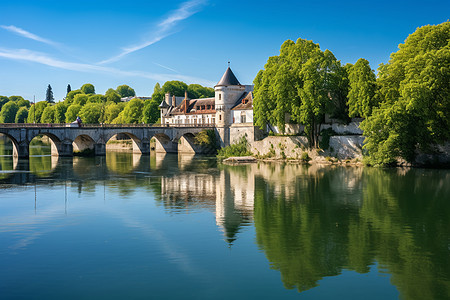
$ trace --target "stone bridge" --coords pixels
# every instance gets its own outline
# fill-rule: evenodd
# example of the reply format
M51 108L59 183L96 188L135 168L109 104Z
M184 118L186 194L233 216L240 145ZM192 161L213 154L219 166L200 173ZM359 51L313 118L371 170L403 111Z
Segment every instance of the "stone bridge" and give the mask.
M131 138L133 145L133 152L137 153L146 154L150 154L150 140L154 137L156 141L155 148L156 152L176 152L180 151L191 152L196 152L193 143L193 137L202 130L209 129L214 129L214 125L179 126L175 127L157 126L152 126L144 124L134 125L117 125L109 124L105 125L91 124L83 124L82 127L69 127L65 124L0 124L0 134L4 134L12 141L13 147L13 156L21 158L25 158L29 156L29 144L32 139L39 135L47 136L51 140L52 148L52 155L59 156L73 156L73 151L83 151L87 149L93 150L95 155L106 155L106 144L111 138L117 134L124 134Z

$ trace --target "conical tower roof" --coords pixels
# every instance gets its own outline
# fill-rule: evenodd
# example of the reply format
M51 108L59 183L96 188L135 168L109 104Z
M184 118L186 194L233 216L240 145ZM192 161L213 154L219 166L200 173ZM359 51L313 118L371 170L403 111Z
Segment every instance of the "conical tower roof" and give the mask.
M241 85L239 81L238 81L236 77L231 70L229 66L221 79L216 86L226 86L237 85Z

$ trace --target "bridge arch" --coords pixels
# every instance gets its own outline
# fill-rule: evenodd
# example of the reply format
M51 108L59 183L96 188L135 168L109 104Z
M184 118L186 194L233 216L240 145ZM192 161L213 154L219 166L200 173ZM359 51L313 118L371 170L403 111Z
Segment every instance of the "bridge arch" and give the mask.
M93 138L86 134L80 134L74 139L72 143L73 151L75 153L81 153L86 154L90 153L94 154L95 148L95 144L96 144Z
M146 154L150 153L150 140L145 138L142 138L142 139L138 137L134 134L130 132L126 131L118 131L113 133L106 136L105 146L108 141L109 141L115 136L121 134L125 135L131 139L132 143L133 154L134 153L142 154Z
M12 150L12 156L15 157L23 157L20 155L21 150L25 150L25 149L20 149L20 144L13 136L6 133L0 131L0 135L2 135L9 139L11 141L13 149ZM26 145L25 144L26 152L26 156L28 156L28 145Z
M178 140L173 141L169 136L164 133L156 133L149 139L155 141L155 152L158 153L176 153L178 150Z
M73 154L71 153L65 153L63 147L63 143L60 138L55 135L51 133L45 132L37 132L36 134L32 135L29 137L28 148L28 153L31 154L30 144L32 140L39 136L44 136L48 137L51 145L51 155L54 156L67 156L67 155L71 156Z

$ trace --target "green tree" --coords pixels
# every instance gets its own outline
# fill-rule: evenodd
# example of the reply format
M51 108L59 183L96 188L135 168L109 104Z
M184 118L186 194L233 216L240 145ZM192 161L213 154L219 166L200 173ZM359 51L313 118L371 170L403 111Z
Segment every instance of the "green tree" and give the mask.
M23 106L21 107L20 107L16 114L15 121L15 123L25 123L25 122L27 119L28 115L28 111L27 107Z
M10 96L9 99L11 101L17 102L21 100L26 100L21 96Z
M117 103L111 102L106 105L104 117L104 122L108 124L112 124L114 120L118 117L119 113L122 112L126 104L124 103Z
M102 104L98 103L89 103L84 106L81 109L79 113L80 118L81 118L83 123L90 124L98 124L101 117L102 109Z
M76 94L74 97L72 104L77 104L83 106L86 104L89 96L86 94Z
M158 102L152 99L149 99L144 102L141 121L143 123L151 124L156 123L160 116L159 106Z
M27 123L41 123L41 117L44 110L49 104L45 101L40 101L30 107L29 114L28 113Z
M32 105L31 104L29 100L21 99L16 102L19 107L24 107L28 108Z
M410 162L414 161L418 150L428 153L432 150L432 146L450 140L450 50L449 46L450 38L450 21L434 26L429 25L419 28L405 40L405 44L400 44L398 52L392 54L388 64L380 65L377 82L379 87L377 94L382 103L379 108L374 109L371 116L362 122L361 127L366 138L364 147L368 152L367 162L376 165L384 165L395 164L398 158L402 158Z
M121 98L126 97L136 96L134 89L133 89L127 85L121 85L116 88L117 93L119 94Z
M113 89L111 88L107 90L105 94L106 100L106 101L110 101L115 103L119 103L121 100L121 98L119 94Z
M14 123L15 121L16 114L19 109L19 107L14 101L10 101L3 105L3 106L0 112L0 123Z
M118 115L112 122L112 124L123 124L125 123L123 119L123 117L124 111L121 111Z
M194 99L205 98L214 97L215 93L214 89L213 88L205 87L201 85L197 84L190 84L187 88L188 96L189 98Z
M66 119L66 123L70 123L75 121L82 107L78 104L73 104L69 106L65 115Z
M53 105L48 105L44 110L41 117L41 123L54 123L55 119L55 106Z
M8 102L9 101L10 101L8 97L4 96L0 96L0 109L1 111L2 106Z
M141 122L142 117L142 113L144 104L142 100L137 98L135 98L128 102L123 111L123 119L124 123L130 124L134 123L135 124Z
M85 84L80 88L83 93L88 94L95 94L95 89L94 85L90 84L91 83L87 83Z
M102 103L106 102L106 97L100 94L95 94L97 95L90 95L88 98L86 103Z
M79 89L77 90L73 90L68 93L65 99L65 102L68 104L72 104L72 103L74 99L75 95L81 94L85 94L80 90Z
M368 61L362 58L360 58L351 69L348 77L349 81L349 90L348 97L349 117L361 117L366 118L370 116L373 108L377 104L375 100L376 84L376 79L374 71L371 69Z
M54 106L55 108L54 119L54 123L65 123L65 119L66 119L65 115L67 111L68 106L63 102L59 102Z
M71 88L70 84L67 85L67 88L66 97L68 93L71 92Z
M172 95L178 96L180 97L185 95L185 90L186 92L188 87L186 83L179 81L168 81L166 82L165 82L162 88L163 95L167 93L169 93Z
M49 84L46 91L46 101L49 103L54 103L54 98L52 88L50 84Z
M152 99L160 103L162 102L164 98L164 94L161 87L159 83L156 83L154 89L152 96Z

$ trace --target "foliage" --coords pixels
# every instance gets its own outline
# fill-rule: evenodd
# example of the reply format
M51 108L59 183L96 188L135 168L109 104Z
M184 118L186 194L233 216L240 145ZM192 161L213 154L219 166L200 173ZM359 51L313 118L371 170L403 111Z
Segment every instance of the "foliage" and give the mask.
M233 144L230 145L223 148L219 149L217 156L220 158L226 158L236 156L251 156L252 154L248 149L248 144L247 140L245 136L242 136L237 143Z
M164 94L161 87L159 83L156 83L154 89L152 96L152 100L154 100L160 103L162 102L164 98Z
M106 102L106 97L100 94L96 94L94 95L90 95L87 100L86 103L102 103Z
M181 81L169 81L165 82L162 88L162 91L163 95L167 93L169 93L172 95L178 96L180 97L185 95L185 90L186 92L188 88L187 84Z
M8 102L9 101L10 101L8 97L4 96L0 96L0 109L1 111L2 106Z
M49 84L46 91L46 101L49 103L54 103L54 98L52 88L50 84Z
M14 101L17 102L23 100L21 101L25 101L25 99L21 96L10 96L9 99L10 101ZM18 105L20 106L19 103Z
M67 88L66 97L68 93L71 92L71 88L70 84L67 85Z
M371 69L368 61L362 58L360 58L353 67L351 67L349 75L349 90L348 97L349 117L361 117L366 118L370 116L372 111L372 108L377 105L375 100L376 84L376 79L374 71Z
M116 88L116 92L120 95L121 98L125 97L136 96L134 89L133 89L127 85L121 85Z
M89 96L83 93L79 94L77 94L74 96L72 104L77 104L83 106L86 104Z
M210 146L216 148L217 146L217 141L215 132L216 131L208 129L210 130L203 130L196 134L194 140L195 140L195 144L206 146Z
M106 100L107 101L116 102L114 103L119 103L121 101L121 97L120 96L117 92L117 91L111 88L107 90L105 94Z
M95 89L94 85L90 84L91 83L87 83L83 85L80 89L84 94L95 94Z
M159 104L158 102L152 99L147 99L144 103L141 120L142 123L151 124L155 123L159 118L160 117Z
M10 101L3 105L3 106L0 112L0 123L14 123L15 121L16 114L19 109L19 107L14 101Z
M24 107L20 107L16 114L15 119L15 123L25 123L27 119L28 115L28 111L27 107L23 106Z
M82 107L78 104L73 104L68 107L68 108L65 115L65 119L66 123L70 123L75 121Z
M428 153L432 145L442 143L450 139L450 21L437 25L420 27L406 39L405 43L400 45L398 51L392 54L388 64L380 66L378 76L379 91L377 95L382 102L379 108L375 109L370 117L362 122L361 127L366 137L364 148L368 153L367 163L374 165L387 165L395 163L400 157L410 162L414 161L417 149Z
M22 98L23 99L21 99L16 102L19 107L24 107L28 108L32 105L31 104L29 100L26 100Z
M83 92L82 91L78 89L79 90L73 90L69 92L66 96L65 101L67 104L71 104L72 103L75 96L75 95L79 94L83 94Z
M347 78L346 71L340 64L329 50L321 51L318 45L306 40L298 39L296 43L290 40L285 41L281 47L279 56L269 58L263 70L258 73L254 81L254 104L255 124L262 128L268 124L277 125L283 133L286 122L303 123L310 143L310 147L317 147L320 128L320 124L323 120L326 112L341 118L347 118L346 113Z
M63 102L58 102L55 106L54 123L64 123L65 121L65 115L67 111L67 105Z
M199 84L190 84L187 88L188 96L189 98L194 99L205 98L214 97L215 93L214 89L209 87L205 87Z
M113 122L113 120L117 118L120 112L122 111L126 104L124 103L119 103L117 104L113 102L109 102L111 103L108 103L105 109L104 118L104 122L108 124L114 123Z
M89 104L84 105L79 112L79 115L83 123L88 124L98 124L101 117L102 109L102 104L96 103L87 103Z
M300 156L301 161L306 162L308 162L312 159L309 156L308 152L305 151L301 153L301 158Z
M135 98L128 102L123 111L123 119L124 123L131 124L135 124L141 122L143 108L144 104L142 100L137 98Z
M54 123L55 119L55 106L51 105L48 105L44 110L41 117L41 122L39 123Z
M41 117L44 110L47 107L48 103L49 102L44 101L40 101L30 107L29 114L28 113L27 123L40 123L41 121Z

